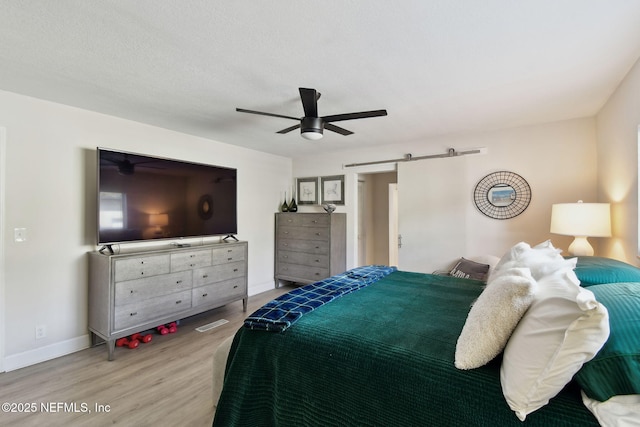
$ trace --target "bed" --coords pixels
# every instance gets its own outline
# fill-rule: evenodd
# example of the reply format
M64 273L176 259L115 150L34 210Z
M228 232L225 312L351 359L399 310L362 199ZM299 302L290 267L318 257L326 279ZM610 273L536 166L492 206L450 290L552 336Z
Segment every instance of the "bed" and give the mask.
M640 419L636 398L640 384L632 375L628 391L603 391L596 388L585 395L585 385L594 380L587 375L579 382L571 370L582 371L606 345L610 334L608 311L597 302L598 322L601 338L591 339L592 351L572 351L573 360L579 352L583 359L560 372L561 381L541 405L520 415L505 394L509 370L504 366L519 352L508 347L513 343L531 337L520 331L539 308L549 308L549 303L535 300L548 281L578 271L598 278L589 287L621 288L621 296L604 298L624 300L633 292L640 301L640 270L625 264L626 274L618 278L624 286L606 283L606 269L614 268L601 258L595 263L575 259L559 261L549 242L532 248L525 244L529 255L537 255L530 269L516 266L520 253L513 248L498 263L496 272L515 267L522 282L531 277L534 289L528 287L529 304L521 312L497 355L475 367L458 367L462 338L472 319L472 312L500 276L492 272L486 287L484 281L439 275L399 271L391 267L377 266L355 269L321 282L300 288L269 303L248 318L245 324L227 344L218 350L217 369L225 363L224 382L217 404L213 426L384 426L395 425L418 426L442 425L493 426L525 425L530 426L595 426L607 423L607 415L599 415L596 409L603 393L626 394L634 400L624 403L628 420ZM611 319L623 324L635 312L635 323L640 328L640 312L632 305L624 308L623 320L612 313ZM546 267L549 261L542 252L550 253L561 272ZM627 363L640 372L640 358L635 354ZM603 366L596 364L591 377L601 378ZM313 293L312 303L300 300L302 293ZM525 356L537 352L537 348L524 348ZM516 381L526 386L526 380L515 375ZM584 298L585 287L579 287L576 291ZM599 334L587 329L589 337ZM624 380L627 374L613 375ZM536 354L532 364L542 357Z

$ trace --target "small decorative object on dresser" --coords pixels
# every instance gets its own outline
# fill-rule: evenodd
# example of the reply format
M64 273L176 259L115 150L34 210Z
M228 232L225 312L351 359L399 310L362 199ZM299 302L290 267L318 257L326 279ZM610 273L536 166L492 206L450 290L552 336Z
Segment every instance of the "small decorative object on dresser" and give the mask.
M330 214L334 212L336 208L336 206L332 204L328 203L323 205L323 209L328 213Z
M107 342L108 359L113 361L115 344L117 339L167 323L203 312L239 300L243 300L243 311L247 308L247 242L233 242L183 248L154 250L115 255L107 255L93 251L89 255L89 329L95 344L98 337Z
M325 213L276 213L276 238L275 283L278 288L281 280L309 284L342 272L346 270L346 214L340 213L329 215Z

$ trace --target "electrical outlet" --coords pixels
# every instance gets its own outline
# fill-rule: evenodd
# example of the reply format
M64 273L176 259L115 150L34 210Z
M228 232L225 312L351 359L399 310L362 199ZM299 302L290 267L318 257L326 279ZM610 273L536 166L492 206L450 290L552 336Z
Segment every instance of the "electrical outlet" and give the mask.
M37 340L40 339L45 338L47 334L46 325L37 325L35 329L35 336Z

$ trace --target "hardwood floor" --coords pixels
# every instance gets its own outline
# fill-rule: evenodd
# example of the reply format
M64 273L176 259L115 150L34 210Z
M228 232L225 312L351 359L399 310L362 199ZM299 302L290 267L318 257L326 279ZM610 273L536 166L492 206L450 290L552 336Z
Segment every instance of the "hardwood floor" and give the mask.
M182 320L177 333L163 336L155 334L151 343L140 345L138 349L116 348L114 361L108 362L106 347L101 345L49 361L0 375L0 403L15 404L14 409L22 409L19 413L0 412L0 426L100 426L111 425L134 426L211 426L214 411L212 400L212 356L216 346L240 328L245 317L270 300L294 288L284 286L249 298L247 312L242 312L242 303L238 302ZM225 318L229 323L203 333L197 332L194 328ZM33 407L34 412L24 412L24 406Z

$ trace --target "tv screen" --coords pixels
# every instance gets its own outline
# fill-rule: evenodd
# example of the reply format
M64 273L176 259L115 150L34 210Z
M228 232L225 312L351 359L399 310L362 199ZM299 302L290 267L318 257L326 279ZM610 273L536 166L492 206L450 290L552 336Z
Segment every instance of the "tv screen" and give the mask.
M98 244L110 244L158 239L172 239L218 235L232 235L237 233L236 200L236 169L147 156L98 148Z

